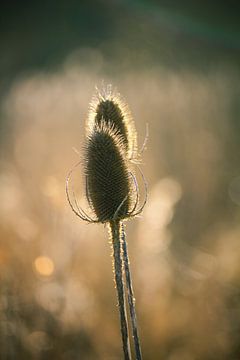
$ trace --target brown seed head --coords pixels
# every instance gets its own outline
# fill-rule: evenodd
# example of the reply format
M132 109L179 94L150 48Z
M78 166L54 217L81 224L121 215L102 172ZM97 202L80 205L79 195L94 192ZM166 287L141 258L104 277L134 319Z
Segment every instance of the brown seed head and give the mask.
M109 127L114 127L116 134L122 138L122 142L128 159L133 159L137 157L137 136L133 120L129 109L127 105L118 93L112 90L111 86L107 86L106 88L101 91L97 90L96 94L94 95L90 104L89 115L88 114L87 127L88 133L91 133L96 125L99 126L101 122L105 123Z
M85 151L85 171L87 190L87 196L91 206L99 222L108 222L114 220L128 218L133 201L131 196L132 190L131 181L128 167L128 163L125 157L124 144L122 138L118 135L118 131L113 127L106 126L105 122L100 122L99 126L96 124L92 133L88 135Z

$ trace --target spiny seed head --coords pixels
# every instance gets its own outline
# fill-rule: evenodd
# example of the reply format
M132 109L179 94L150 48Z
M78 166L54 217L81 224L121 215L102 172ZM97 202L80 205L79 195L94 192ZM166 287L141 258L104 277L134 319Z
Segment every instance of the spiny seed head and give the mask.
M90 105L87 123L87 127L88 133L91 133L96 125L99 126L102 121L109 127L114 127L117 134L122 138L122 142L128 159L134 159L137 155L137 137L135 128L133 120L129 109L126 103L125 103L118 92L113 91L111 85L106 86L108 87L102 89L102 91L97 90L90 103Z
M88 135L85 151L85 171L87 192L87 196L91 206L99 222L108 222L113 220L122 219L129 217L130 209L132 205L132 189L127 160L124 155L124 145L122 139L118 135L116 129L107 127L102 121L100 124L95 126L93 132Z
M127 127L125 123L124 122L124 117L122 112L118 104L111 99L102 100L97 104L95 122L98 126L100 124L102 120L108 122L116 127L117 131L122 137L123 143L127 150L128 146L128 140Z

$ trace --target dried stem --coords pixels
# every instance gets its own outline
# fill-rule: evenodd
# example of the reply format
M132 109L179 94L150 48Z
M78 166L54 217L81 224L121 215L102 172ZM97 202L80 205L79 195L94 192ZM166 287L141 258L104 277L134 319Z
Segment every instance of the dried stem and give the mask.
M124 265L126 281L126 285L127 289L128 297L129 308L131 320L132 330L134 342L136 358L136 360L142 360L140 341L138 333L137 322L137 320L135 308L135 302L132 283L131 278L130 268L128 254L126 238L125 233L124 225L122 222L121 227L121 240L123 256Z
M112 240L113 247L114 263L115 280L116 284L118 300L118 304L120 317L121 329L122 341L123 345L124 357L125 360L130 360L131 358L128 333L127 319L126 315L124 295L124 289L122 277L122 260L121 255L120 222L118 221L110 221L110 225Z

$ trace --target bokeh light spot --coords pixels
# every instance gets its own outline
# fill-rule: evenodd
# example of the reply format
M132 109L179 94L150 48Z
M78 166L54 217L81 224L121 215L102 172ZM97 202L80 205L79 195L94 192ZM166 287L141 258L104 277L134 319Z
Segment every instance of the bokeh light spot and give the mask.
M45 276L49 276L53 274L54 270L54 264L52 260L48 257L44 256L40 256L35 259L34 264L36 270L40 275Z

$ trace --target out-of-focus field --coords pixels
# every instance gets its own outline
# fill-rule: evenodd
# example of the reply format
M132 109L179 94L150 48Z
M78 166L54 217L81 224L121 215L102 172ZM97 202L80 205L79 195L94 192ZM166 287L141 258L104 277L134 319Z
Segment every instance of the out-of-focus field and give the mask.
M223 64L201 72L191 68L171 69L156 63L140 67L119 65L110 74L106 71L108 59L94 48L74 52L68 55L60 66L46 70L25 71L14 78L1 96L1 118L4 131L1 135L0 212L0 359L56 359L60 360L83 359L122 359L118 314L107 230L103 225L86 225L72 213L66 200L65 182L68 171L81 159L84 142L86 116L95 85L112 83L126 99L135 120L140 148L144 140L147 122L149 127L149 138L141 166L149 185L149 199L141 217L126 224L141 340L144 359L189 360L239 359L240 355L240 172L239 163L240 145L239 68ZM74 173L74 185L80 202L85 202L82 190L83 170L80 165Z

